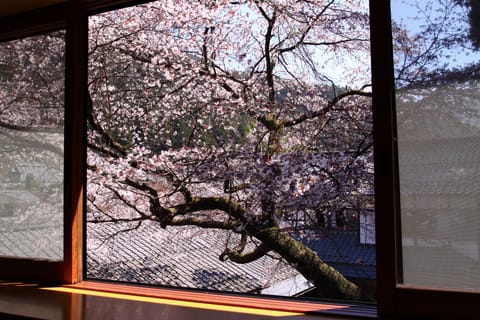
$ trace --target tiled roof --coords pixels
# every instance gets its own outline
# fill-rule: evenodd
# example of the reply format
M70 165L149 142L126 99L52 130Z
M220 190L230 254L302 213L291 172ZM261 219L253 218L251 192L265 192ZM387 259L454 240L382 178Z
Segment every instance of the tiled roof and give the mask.
M274 253L248 264L239 264L228 261L223 262L218 259L227 241L232 241L225 232L187 227L178 227L163 229L157 223L147 223L134 231L121 233L111 238L107 238L122 229L119 224L88 225L88 237L87 274L88 278L167 286L241 292L264 292L268 294L287 295L294 295L312 286L297 271L280 260ZM331 232L327 237L311 240L307 244L317 251L324 261L331 264L348 277L355 278L374 279L375 258L373 245L358 245L357 232ZM57 260L61 257L62 241L52 242L52 233L62 233L62 225L47 224L34 226L27 223L0 229L0 255L9 256L32 257Z
M191 227L174 227L162 229L158 223L144 223L141 227L133 231L121 233L104 241L107 237L119 231L122 226L118 224L89 225L87 231L87 274L88 278L111 280L167 286L238 292L258 292L283 280L292 279L300 274L297 271L280 260L278 256L269 255L248 264L239 264L229 261L221 262L219 257L227 242L236 240L225 232ZM301 281L297 279L291 285L297 287L291 289L289 294L293 295L309 287L305 280Z
M404 141L399 143L399 149L405 152L400 152L399 157L400 161L408 165L416 164L441 164L468 163L480 160L480 137L466 137L462 138L436 139L413 141Z
M60 260L63 255L63 239L60 234L63 234L63 225L47 224L34 226L26 224L12 225L11 223L9 228L0 228L0 256L21 257L34 258L52 260ZM0 223L4 222L5 218L1 218Z
M408 194L480 194L480 137L471 137L469 138L456 138L448 139L419 141L399 143L399 157L402 193Z
M376 262L375 245L359 244L358 232L334 231L329 232L319 236L317 238L304 242L312 249L326 262L330 264L348 278L353 279L376 279L376 274L375 270Z
M409 246L403 246L402 252L405 269L404 278L405 283L412 283L434 287L451 288L470 288L475 291L480 285L480 274L478 271L480 267L480 263L478 260L478 250L469 256L466 252L462 252L456 248L445 246L439 247L427 246ZM475 242L471 245L475 248Z
M118 234L106 240L111 235L119 231L123 227L118 224L89 225L87 231L88 237L87 274L88 278L151 284L164 286L183 287L236 292L262 292L279 295L295 295L311 286L297 271L280 260L277 255L271 254L248 264L239 264L228 261L223 262L218 259L228 241L233 244L235 240L225 232L198 228L188 226L163 229L156 223L146 223L133 231ZM314 240L307 243L325 260L349 278L375 279L375 246L358 244L358 234L354 232L332 232L328 237Z

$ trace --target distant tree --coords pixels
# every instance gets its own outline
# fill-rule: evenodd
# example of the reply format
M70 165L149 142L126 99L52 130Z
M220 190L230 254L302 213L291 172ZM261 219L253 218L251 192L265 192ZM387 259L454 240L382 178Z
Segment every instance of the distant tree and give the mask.
M473 45L476 49L480 48L480 0L455 0L456 3L469 9L468 15L470 26L469 33L469 37Z

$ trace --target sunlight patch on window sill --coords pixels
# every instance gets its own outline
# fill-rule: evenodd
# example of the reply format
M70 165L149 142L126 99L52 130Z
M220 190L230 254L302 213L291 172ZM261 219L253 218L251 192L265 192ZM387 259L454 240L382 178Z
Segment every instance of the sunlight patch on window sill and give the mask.
M195 302L172 299L159 298L142 296L128 294L105 292L93 290L68 288L66 287L49 287L41 289L58 292L71 293L89 295L110 298L144 302L169 305L173 306L193 308L240 313L276 317L300 316L304 313L281 311L234 306Z

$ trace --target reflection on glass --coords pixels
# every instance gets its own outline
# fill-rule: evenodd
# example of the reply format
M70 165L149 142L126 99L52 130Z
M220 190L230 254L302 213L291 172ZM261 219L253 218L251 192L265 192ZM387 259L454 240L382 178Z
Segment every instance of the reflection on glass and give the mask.
M479 36L475 27L480 19L470 1L410 1L392 1L395 59L399 165L401 212L403 275L403 284L445 288L480 289L480 73L480 56L477 49Z
M0 45L0 256L43 259L58 261L63 259L63 211L64 115L64 31L50 33L2 43Z

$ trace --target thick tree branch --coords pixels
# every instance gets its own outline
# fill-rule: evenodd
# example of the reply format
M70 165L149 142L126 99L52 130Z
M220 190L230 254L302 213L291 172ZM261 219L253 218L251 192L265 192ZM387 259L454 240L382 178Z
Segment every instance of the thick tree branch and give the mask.
M234 230L238 224L233 221L224 221L208 220L199 218L191 217L183 217L178 219L176 218L171 220L168 224L168 226L194 226L206 229Z
M268 94L269 102L273 106L275 103L275 84L273 75L274 69L274 62L272 59L271 42L273 35L273 29L275 24L276 18L276 11L273 12L272 17L268 17L266 13L260 7L262 14L268 21L268 25L265 36L265 42L264 49L266 68L266 77L268 88Z
M199 211L212 210L219 210L225 212L238 221L246 223L246 213L244 208L240 204L233 200L221 197L193 197L190 202L178 205L167 209L172 216L183 215Z
M114 140L114 138L107 132L103 128L94 116L93 103L91 96L88 93L87 102L87 119L92 127L96 130L99 135L104 139L107 146L112 148L122 156L126 156L127 152L126 148Z
M368 296L357 286L345 278L342 274L326 263L312 250L302 243L294 239L287 233L282 231L277 227L271 227L273 228L263 229L254 235L258 239L267 247L275 248L275 251L281 255L287 262L295 266L297 270L316 285L318 289L322 289L332 298L352 300L371 300L372 298Z
M227 248L219 257L220 260L223 261L229 260L236 263L243 264L249 263L254 261L266 255L271 249L264 244L260 244L260 245L250 252L244 254L239 251L232 249Z
M162 227L166 227L166 225L170 222L173 217L172 213L167 209L164 208L160 203L157 191L153 188L149 186L145 183L140 183L128 178L125 180L125 184L126 184L139 190L146 192L149 196L150 208L150 212L159 220Z

